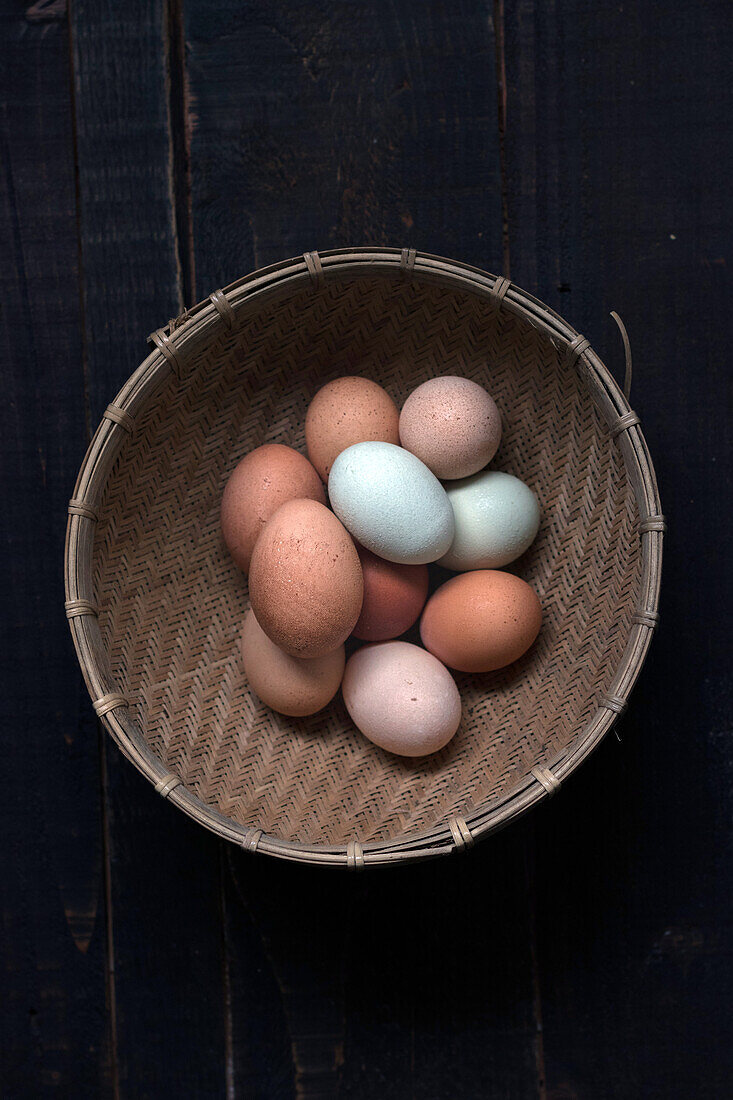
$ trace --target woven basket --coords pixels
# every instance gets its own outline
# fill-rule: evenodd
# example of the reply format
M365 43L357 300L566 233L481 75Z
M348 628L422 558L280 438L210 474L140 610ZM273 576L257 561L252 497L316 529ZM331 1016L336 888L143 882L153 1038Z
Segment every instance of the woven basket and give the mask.
M66 609L80 663L97 713L121 749L161 794L213 832L241 846L282 858L354 868L421 859L465 848L553 793L599 742L622 711L643 663L657 619L663 528L654 472L638 420L598 355L560 316L501 277L413 250L367 249L312 253L259 271L221 290L149 339L153 350L107 409L86 455L69 508L66 555ZM461 373L487 386L501 409L505 433L495 465L529 482L542 502L542 524L537 540L516 568L540 594L545 620L537 645L511 669L483 676L458 675L464 705L462 726L450 745L433 757L415 760L394 757L374 746L353 728L340 698L312 719L288 719L274 714L247 689L237 643L247 600L246 583L223 549L218 521L222 489L238 458L266 441L304 448L304 411L317 388L332 377L360 373L381 382L399 405L417 384L438 373Z

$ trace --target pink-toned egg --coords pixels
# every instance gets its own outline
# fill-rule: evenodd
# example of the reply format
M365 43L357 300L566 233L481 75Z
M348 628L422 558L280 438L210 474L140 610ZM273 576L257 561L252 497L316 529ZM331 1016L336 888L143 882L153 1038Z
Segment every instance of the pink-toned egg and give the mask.
M438 588L427 603L421 619L420 630L423 643L430 652L451 668L466 672L484 672L499 669L519 659L537 639L542 621L542 609L536 593L524 580L512 574L498 570L476 570L452 578Z
M313 398L308 408L305 421L305 435L309 459L325 482L335 459L344 450L353 444L370 441L380 441L399 445L399 413L389 394L373 380L356 376L344 376L326 384Z
M244 572L248 572L256 540L266 523L282 504L289 500L307 498L326 505L324 488L316 471L305 457L291 448L280 444L265 444L248 453L238 464L230 476L223 494L221 508L221 525L223 538L234 561Z
M302 659L288 655L271 641L259 625L251 609L245 617L240 644L245 672L250 687L264 703L279 713L290 716L306 716L318 712L330 702L340 686L345 664L345 653L343 645L328 654L311 659Z
M390 752L409 757L421 756L438 751L448 743L460 725L461 715L461 697L453 678L444 665L424 649L406 642L390 641L366 646L354 653L347 662L342 687L344 702L355 725L373 743Z
M501 417L494 400L481 386L467 378L455 376L441 376L426 381L412 392L403 406L399 422L400 441L402 446L417 456L440 480L451 480L467 477L481 470L495 455L501 439Z
M395 638L407 631L416 621L425 603L428 589L428 569L426 565L408 565L390 562L357 545L363 576L364 596L360 617L352 633L357 639L368 641L380 641Z

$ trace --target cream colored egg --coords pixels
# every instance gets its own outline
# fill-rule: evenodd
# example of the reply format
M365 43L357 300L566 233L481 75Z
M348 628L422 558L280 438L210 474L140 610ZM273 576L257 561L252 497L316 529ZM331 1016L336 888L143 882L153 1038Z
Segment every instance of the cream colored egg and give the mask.
M331 701L340 686L345 664L345 653L343 645L325 656L304 659L291 656L275 645L263 630L251 609L245 617L240 644L245 673L250 687L263 702L277 712L290 716L306 716L318 712Z
M461 718L461 697L454 680L443 664L424 649L406 642L391 641L366 646L354 653L347 663L342 688L344 701L354 723L367 738L382 748L399 755L414 757L436 752L447 744L458 729Z

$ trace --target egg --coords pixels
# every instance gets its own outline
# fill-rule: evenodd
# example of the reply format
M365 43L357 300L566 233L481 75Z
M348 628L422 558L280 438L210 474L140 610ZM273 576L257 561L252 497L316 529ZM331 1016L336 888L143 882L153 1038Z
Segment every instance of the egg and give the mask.
M428 588L428 569L426 565L407 565L390 562L373 554L364 547L357 546L363 574L364 595L361 613L352 633L356 638L367 641L378 641L395 638L409 629L418 618L426 600Z
M399 444L399 413L391 398L383 388L370 379L354 376L345 376L328 383L315 396L308 407L305 423L306 444L310 460L322 478L327 481L334 461L341 452L353 444L366 441L382 441Z
M435 560L447 552L453 539L454 528L453 511L444 488L431 472L416 456L396 445L384 442L362 442L349 447L336 458L329 477L328 490L332 509L356 539L374 553L390 561L406 564L424 564Z
M443 480L463 478L479 471L491 461L499 447L502 427L500 413L493 399L481 386L467 378L455 376L441 376L426 381L416 388L407 399L400 414L399 431L401 444L425 463L437 477Z
M512 574L496 570L478 570L452 578L438 588L428 601L421 619L420 630L422 642L432 654L451 668L466 672L484 672L499 669L515 661L525 653L537 638L541 626L542 614L540 602L534 590L522 579Z
M363 588L361 565L352 539L339 521L328 508L313 500L293 500L282 505L263 528L252 555L249 577L249 593L252 608L261 627L271 640L288 654L298 657L318 657L336 650L353 630L361 611Z
M323 656L307 659L290 656L273 643L258 623L251 609L245 616L240 643L243 665L249 685L260 699L275 711L288 716L304 716L316 713L328 704L339 689L345 665L345 651L343 645Z
M397 640L366 646L354 653L347 662L342 687L344 702L355 726L373 743L390 752L409 757L421 756L438 751L448 743L458 729L461 718L461 697L452 676L440 661L418 646Z
M316 471L307 459L292 448L278 444L265 444L250 452L239 462L230 476L223 494L221 506L221 527L224 541L235 563L246 573L249 569L252 553L258 536L267 521L282 504L291 499L308 498L326 505L326 497L322 483Z
M447 494L454 514L455 530L451 547L438 563L455 571L498 568L512 562L526 551L536 537L540 522L540 510L536 496L524 482L509 474L496 471L486 471L446 486Z

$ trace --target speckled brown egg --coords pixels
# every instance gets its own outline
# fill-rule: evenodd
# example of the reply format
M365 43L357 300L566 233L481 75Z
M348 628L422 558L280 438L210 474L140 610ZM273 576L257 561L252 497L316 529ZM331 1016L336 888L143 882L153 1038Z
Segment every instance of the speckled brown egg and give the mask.
M435 752L444 747L457 731L461 718L461 697L454 680L443 664L419 646L399 641L389 641L366 646L354 653L347 663L342 686L344 702L355 726L371 741L384 749L403 756L416 757Z
M353 630L361 610L363 595L362 569L352 538L335 515L323 505L311 500L293 500L282 505L263 528L252 555L249 576L249 593L252 608L261 627L273 642L292 656L306 658L322 656L338 648Z
M357 549L362 567L364 587L364 597L360 616L353 633L356 638L367 641L378 641L396 638L410 628L416 621L425 603L428 589L428 565L408 565L389 562L357 544Z
M249 610L245 618L240 643L245 673L250 686L259 698L275 711L288 716L303 716L315 714L328 704L337 692L342 679L345 663L345 653L343 645L328 654L310 659L303 659L291 656L274 644L260 626L253 612Z
M484 468L497 452L501 438L501 417L495 402L483 388L469 379L456 376L442 376L425 381L411 393L404 405L399 419L399 433L402 446L417 456L440 479L449 480L467 477Z
M223 494L221 508L221 525L224 541L236 564L247 574L256 540L266 523L278 508L288 500L306 498L326 504L325 492L320 478L311 464L304 456L291 448L280 444L265 444L248 453L238 464L230 476Z
M335 459L346 448L356 443L371 441L381 441L399 445L399 413L392 399L382 387L369 379L355 376L344 376L329 383L319 390L308 407L305 423L305 435L309 459L325 482Z
M426 648L449 667L460 671L477 673L499 669L514 662L526 652L538 636L542 619L541 605L536 593L524 580L512 574L497 570L477 570L454 577L437 589L426 605L420 624L421 639Z

